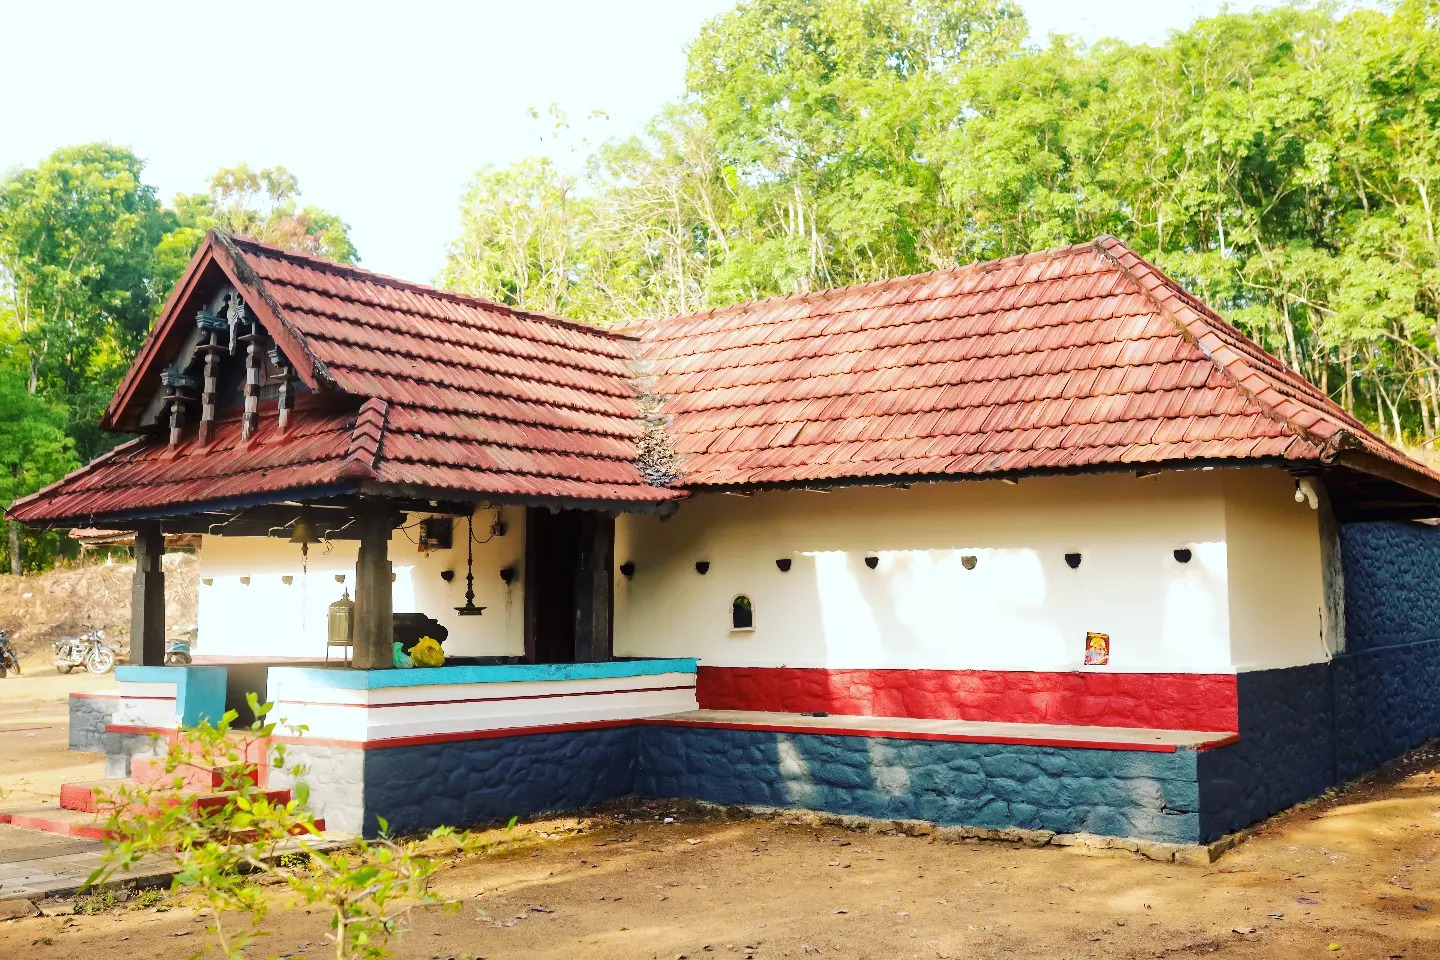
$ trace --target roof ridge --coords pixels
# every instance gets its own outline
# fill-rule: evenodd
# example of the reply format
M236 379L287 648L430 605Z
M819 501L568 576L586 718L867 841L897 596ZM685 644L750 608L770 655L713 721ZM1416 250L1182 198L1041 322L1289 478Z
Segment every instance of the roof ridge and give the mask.
M886 289L933 279L942 275L957 276L972 272L990 271L1024 262L1039 262L1061 258L1092 246L1096 241L1085 241L1067 246L1011 255L986 261L978 261L895 277L880 278L855 284L830 287L808 292L772 295L758 300L750 300L688 313L655 318L649 321L633 318L621 321L618 325L628 329L629 324L681 322L713 317L728 311L737 311L785 302L820 302L863 289Z
M1344 443L1341 434L1353 429L1342 421L1335 436L1324 437L1297 422L1280 410L1276 404L1261 398L1257 391L1245 385L1231 368L1231 362L1239 362L1245 372L1258 376L1262 374L1237 354L1237 360L1228 362L1218 358L1200 342L1196 332L1142 281L1136 270L1121 260L1126 253L1134 258L1139 271L1150 276L1173 296L1184 289L1157 267L1147 261L1127 245L1112 235L1102 235L1093 242L1100 255L1115 265L1155 307L1157 313L1174 324L1181 333L1230 384L1248 398L1268 417L1281 424L1299 438L1311 443L1332 454ZM1217 321L1247 342L1251 342L1216 314L1194 310L1189 301L1193 298L1186 296L1181 301L1206 327L1207 332L1218 335L1211 325ZM1282 394L1281 399L1294 403L1299 402Z
M366 399L359 409L341 469L341 476L347 479L369 480L375 477L388 421L389 403L377 398Z
M258 248L266 254L298 262L311 268L375 282L383 286L420 292L467 305L490 308L521 319L536 320L603 336L613 340L626 341L635 339L633 335L617 332L611 329L538 311L505 304L489 299L397 277L351 264L346 264L276 246L250 237L231 234L213 227L212 232L221 235L233 243Z

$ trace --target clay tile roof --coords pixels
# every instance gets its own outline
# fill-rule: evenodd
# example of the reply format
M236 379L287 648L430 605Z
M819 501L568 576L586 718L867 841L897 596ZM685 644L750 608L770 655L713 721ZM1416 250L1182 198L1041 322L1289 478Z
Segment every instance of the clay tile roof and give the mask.
M1113 237L1094 242L965 267L670 318L642 328L642 352L652 360L688 488L794 484L856 478L969 476L1202 460L1270 460L1296 464L1329 462L1346 449L1362 451L1432 482L1437 476L1384 443L1331 400Z
M12 508L11 516L29 522L88 521L213 501L256 502L290 491L404 492L616 505L658 503L706 488L1001 475L1226 461L1258 461L1310 467L1339 462L1440 498L1440 476L1401 454L1115 238L985 263L811 294L776 298L646 323L638 338L535 314L212 233L193 262L106 415L105 425L131 430L186 324L177 320L193 279L218 268L241 292L312 391L313 408L297 410L291 430L280 436L270 422L250 441L241 441L237 422L222 422L209 445L171 448L155 436L132 441ZM661 463L638 464L642 451L661 450ZM681 478L668 486L661 485L677 460Z
M272 413L252 440L241 442L238 421L223 422L203 449L192 439L172 449L160 436L125 444L52 487L15 503L11 516L34 523L125 515L172 505L254 502L287 490L399 492L532 501L580 500L614 505L656 503L684 496L681 491L647 484L635 464L641 414L632 372L637 347L632 337L413 284L212 231L182 282L217 264L314 390L315 410L298 409L287 433L276 432ZM171 327L183 331L194 310L180 317L183 297L175 298L139 356L105 419L112 427L133 424L159 371L174 355Z

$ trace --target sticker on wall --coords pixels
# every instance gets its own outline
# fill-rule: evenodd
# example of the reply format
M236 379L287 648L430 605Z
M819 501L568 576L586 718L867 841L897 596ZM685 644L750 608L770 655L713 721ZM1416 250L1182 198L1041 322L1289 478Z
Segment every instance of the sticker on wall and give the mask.
M1107 633L1087 632L1084 665L1104 665L1108 664L1110 649L1110 638Z

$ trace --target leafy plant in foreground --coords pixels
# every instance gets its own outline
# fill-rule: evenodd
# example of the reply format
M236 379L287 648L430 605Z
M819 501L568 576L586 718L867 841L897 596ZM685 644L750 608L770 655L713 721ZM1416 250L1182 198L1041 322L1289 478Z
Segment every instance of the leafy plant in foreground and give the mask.
M271 909L321 905L329 915L335 960L368 960L390 957L389 938L404 929L409 912L424 906L457 907L429 890L435 864L421 848L465 853L478 848L467 835L443 826L419 841L389 837L388 824L380 820L381 836L374 840L357 839L338 845L326 842L306 804L309 794L300 765L287 765L284 744L273 739L278 726L267 719L273 704L259 704L252 694L249 702L257 718L251 727L234 729L237 713L229 710L218 723L204 722L173 737L163 758L164 778L120 787L102 800L109 812L107 849L103 863L86 882L92 885L116 878L143 860L166 860L174 870L172 892L188 892L204 900L213 941L195 955L214 949L227 958L237 958L262 935L261 925ZM286 772L296 780L288 800L255 782L255 760L269 751L269 770Z

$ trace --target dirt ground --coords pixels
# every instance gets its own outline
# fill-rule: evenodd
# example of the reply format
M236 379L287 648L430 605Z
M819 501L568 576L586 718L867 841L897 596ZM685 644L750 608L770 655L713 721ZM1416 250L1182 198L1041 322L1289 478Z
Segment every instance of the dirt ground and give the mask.
M45 664L43 672L53 672L48 667L52 641L62 636L73 636L90 627L102 627L123 658L128 647L133 562L98 560L20 577L0 574L0 629L8 631L24 668L31 659ZM163 560L166 577L166 623L181 628L195 622L198 597L198 561L192 553L167 553Z
M23 802L56 797L61 783L103 779L103 755L68 751L68 692L112 689L116 683L113 673L97 677L84 672L63 676L45 661L26 659L21 661L25 674L0 679L0 803Z
M859 833L756 819L732 820L683 804L620 804L588 816L529 823L503 850L442 868L436 889L464 904L459 914L425 911L395 944L401 958L618 958L794 957L895 958L1190 958L1440 958L1440 751L1431 746L1340 794L1275 818L1247 842L1210 867L1189 867L1065 848L1030 849L983 842L950 843L890 833ZM203 945L203 926L184 902L162 910L121 908L95 916L47 916L0 923L0 957L153 959L190 956ZM47 677L0 682L0 726L6 747L5 786L83 769L94 758L55 756L64 745L61 686ZM322 916L290 909L272 916L262 956L328 956Z

